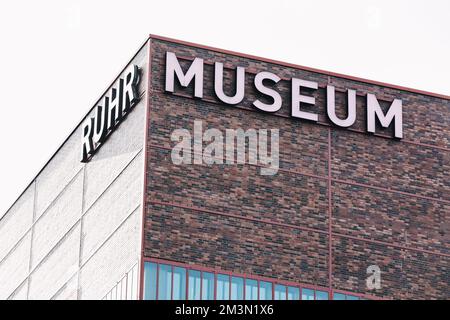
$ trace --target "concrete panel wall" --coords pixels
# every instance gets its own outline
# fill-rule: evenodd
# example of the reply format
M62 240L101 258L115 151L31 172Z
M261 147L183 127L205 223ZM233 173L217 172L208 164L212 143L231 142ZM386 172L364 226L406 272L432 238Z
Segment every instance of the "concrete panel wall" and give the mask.
M29 232L21 241L17 246L6 258L0 265L0 299L5 299L25 280L28 275L29 259L31 239L31 233Z
M30 228L33 220L34 186L34 182L23 194L9 211L0 221L0 261L2 261L8 253L19 241Z
M0 299L78 299L82 298L101 299L119 282L134 265L139 265L141 236L143 160L143 151L146 102L148 47L144 45L130 63L138 65L141 72L141 81L139 87L140 100L124 120L108 138L88 163L81 163L81 126L77 127L13 206L0 220ZM86 117L94 116L92 110ZM126 67L120 77L128 71Z

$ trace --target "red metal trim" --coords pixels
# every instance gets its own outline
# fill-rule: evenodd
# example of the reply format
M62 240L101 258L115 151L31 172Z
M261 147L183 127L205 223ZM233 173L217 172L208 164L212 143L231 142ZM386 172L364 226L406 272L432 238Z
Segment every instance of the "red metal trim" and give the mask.
M140 278L138 282L139 284L139 300L143 300L144 274L144 266L145 244L145 229L146 215L147 185L148 153L150 149L148 146L150 123L150 107L151 87L152 89L151 80L151 44L149 39L148 44L148 63L147 70L148 68L146 79L147 77L147 90L145 120L144 129L143 162L143 172L144 176L143 178L142 201L141 205L142 207L141 230L141 249Z
M203 45L195 43L171 38L153 34L149 34L150 39L154 39L198 48L221 53L240 57L264 62L306 71L313 72L335 77L366 83L368 84L382 86L394 89L431 96L444 99L450 99L450 96L411 88L387 83L379 81L371 80L334 72L304 66L261 57L254 55L246 54L234 51L222 49L210 46Z
M229 279L229 295L228 300L231 300L231 274L228 275Z
M157 270L156 275L156 290L155 297L157 301L159 297L159 273L160 263L158 262L156 262L156 266Z
M173 291L174 291L173 289L174 285L173 280L174 282L174 267L175 266L171 265L171 300L173 300Z
M217 300L217 272L214 271L214 300Z
M189 269L190 268L186 267L186 300L189 300Z
M198 300L203 300L203 291L202 293L203 289L203 271L200 271L200 299Z
M331 180L331 166L332 162L331 158L331 128L328 128L328 183L327 181L328 189L328 243L329 241L328 248L328 274L329 290L333 289L332 288L332 193L331 189L332 185Z
M257 296L256 300L258 300L259 302L260 298L260 281L258 278L257 283Z

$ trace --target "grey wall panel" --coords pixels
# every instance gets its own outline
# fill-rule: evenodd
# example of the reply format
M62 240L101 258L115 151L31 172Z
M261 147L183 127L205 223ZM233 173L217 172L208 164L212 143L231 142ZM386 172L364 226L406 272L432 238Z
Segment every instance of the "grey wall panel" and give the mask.
M80 232L80 224L77 224L71 231L53 250L51 254L47 256L44 260L32 273L30 277L29 299L49 299L70 279L79 271L79 254Z
M41 216L35 224L32 245L32 267L33 269L58 242L73 226L81 218L82 204L83 182L83 171L81 171L64 190L61 194Z
M31 232L28 232L18 245L0 264L0 300L7 299L19 286L26 278L28 275L31 238Z
M36 179L36 215L35 219L37 219L73 178L77 172L81 169L83 165L80 161L80 152L81 128L78 128L49 163Z
M139 257L140 237L140 227L142 210L139 206L90 259L86 263L80 271L81 299L102 299L106 294L123 276L136 262Z
M8 299L9 300L25 300L27 299L28 289L28 279L24 281L20 286Z
M82 255L81 260L83 264L117 227L142 201L142 172L143 164L142 153L140 153L126 168L86 213L83 218L83 232Z
M84 210L86 211L136 154L138 151L142 150L144 134L145 102L142 100L133 110L126 119L108 140L106 144L100 148L98 152L86 166L85 200Z
M76 300L77 298L78 286L78 273L77 273L60 289L58 291L52 298L52 300Z
M28 188L9 211L5 215L0 221L0 262L18 242L30 228L32 223L33 217L34 191L34 182Z

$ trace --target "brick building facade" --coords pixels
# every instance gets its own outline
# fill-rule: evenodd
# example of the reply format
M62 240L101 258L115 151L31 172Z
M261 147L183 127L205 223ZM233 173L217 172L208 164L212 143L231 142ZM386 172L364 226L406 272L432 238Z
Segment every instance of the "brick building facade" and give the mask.
M76 267L71 277L63 277L53 293L35 298L56 298L70 281L76 282L70 298L129 298L124 280L135 266L139 269L138 290L132 298L161 299L225 299L229 298L328 299L382 298L387 299L450 299L449 246L450 184L450 97L376 82L155 36L151 36L130 63L141 69L140 100L124 121L88 162L71 161L80 174L79 213L69 229L78 234L73 247L83 247L74 259ZM174 165L171 158L173 130L182 128L192 131L194 120L202 120L205 128L225 129L279 128L279 170L275 175L261 176L258 165L197 164L189 165ZM29 222L17 234L18 244L11 245L0 260L0 280L17 261L28 261L40 244L35 244L36 212L31 200ZM197 57L203 59L203 97L194 98L194 80L185 88L176 80L173 92L165 91L167 51L174 53L185 73ZM393 122L386 129L378 123L374 134L367 132L367 94L375 94L382 109L386 113L394 99L402 99L403 139L395 138ZM253 86L255 75L262 71L272 72L282 79L274 87L283 100L281 109L273 113L262 112L251 105L256 99L268 100ZM319 88L304 93L315 98L315 106L304 106L305 110L318 115L318 122L291 117L291 78L296 78L317 83ZM224 63L224 91L232 95L236 87L235 67L245 67L245 98L236 105L223 104L214 91L214 62ZM327 84L335 87L337 116L346 118L346 89L356 90L356 122L347 129L333 125L327 115ZM5 291L4 298L13 298L16 292L27 291L24 297L33 298L33 277L38 278L39 265L23 272ZM372 290L367 287L367 268L373 264L381 269L381 288ZM43 169L65 181L74 176L72 169L50 170L61 153L60 149ZM11 228L19 200L0 221L0 237ZM124 242L133 244L119 252L120 263L107 269L101 251L113 261L116 251ZM79 153L81 123L61 148L72 144ZM28 243L19 260L10 258L21 243ZM94 281L94 274L106 275L93 290L87 282ZM111 227L110 233L95 229L98 220ZM42 171L32 183L38 196ZM140 178L125 175L134 164ZM132 206L116 209L116 203L128 203ZM91 205L99 208L88 215ZM121 231L131 218L127 231ZM110 217L113 210L120 218Z

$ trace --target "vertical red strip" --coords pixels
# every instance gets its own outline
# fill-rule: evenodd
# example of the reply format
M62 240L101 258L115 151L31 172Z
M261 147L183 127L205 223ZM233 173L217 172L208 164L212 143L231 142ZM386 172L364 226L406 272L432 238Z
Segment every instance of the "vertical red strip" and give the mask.
M142 210L141 233L141 245L140 278L138 282L139 284L139 295L138 299L143 300L144 284L144 271L145 241L145 231L146 209L147 181L147 172L148 150L148 145L147 147L149 133L150 119L150 105L151 87L152 89L151 80L151 41L149 37L148 42L148 52L147 79L146 106L144 130L143 157L143 176L142 204L141 202Z
M260 280L257 280L257 300L260 300Z
M231 300L231 275L227 275L229 276L229 299L227 300Z
M159 291L158 293L159 289L159 266L160 266L158 262L156 265L157 270L156 275L156 291L155 296L157 301L159 297Z
M331 294L332 286L332 197L332 193L331 189L332 185L331 180L331 126L328 129L328 222L329 230L328 229L329 236L329 241L328 264L328 276L329 290L329 294Z
M217 273L218 272L214 271L214 300L217 300Z
M171 300L173 300L173 296L174 280L174 268L172 264L171 269Z
M186 268L186 300L189 300L189 296L188 298L189 292L189 268Z
M202 297L203 291L202 293L203 285L203 271L200 271L200 299L198 300L203 300L203 295Z

